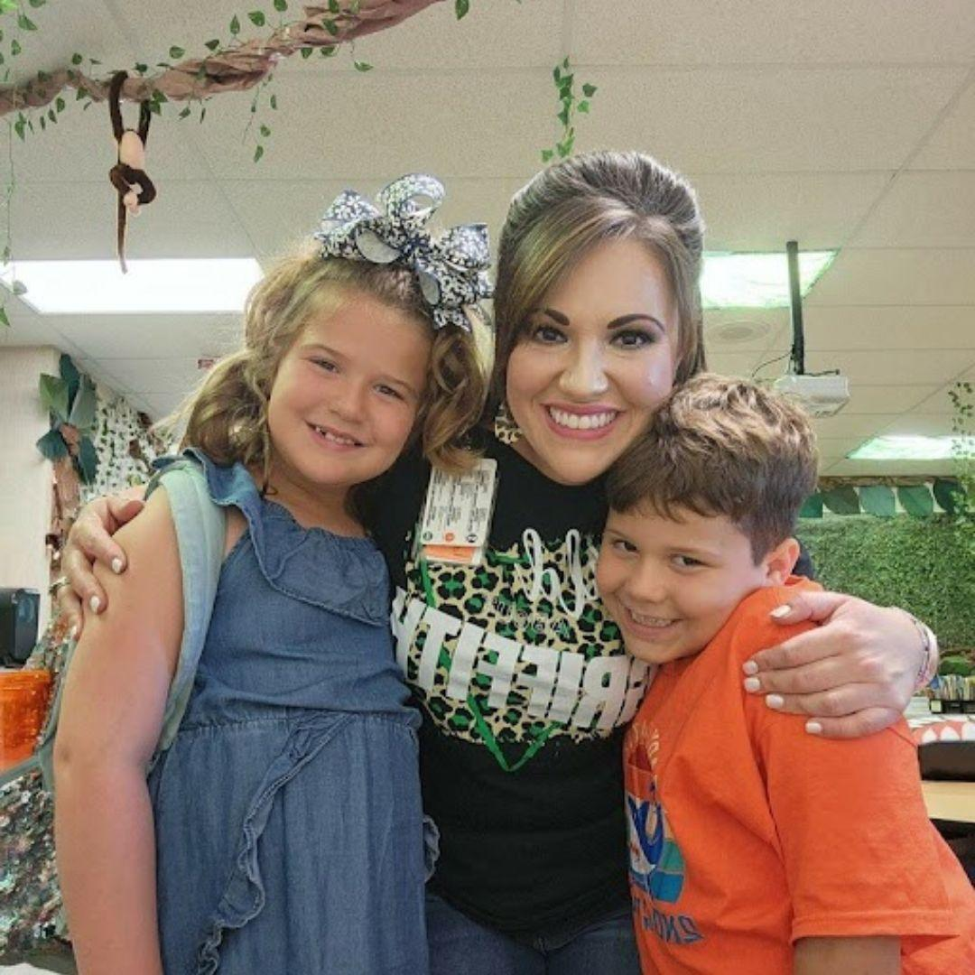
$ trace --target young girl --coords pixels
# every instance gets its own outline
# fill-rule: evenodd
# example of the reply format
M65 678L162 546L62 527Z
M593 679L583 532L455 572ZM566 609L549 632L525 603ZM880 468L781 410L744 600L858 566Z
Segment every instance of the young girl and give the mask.
M362 527L366 485L387 471L413 437L436 465L455 470L465 457L454 444L478 414L483 386L464 309L486 294L487 243L482 226L453 231L452 263L436 262L438 244L423 229L418 194L436 199L442 187L426 178L405 178L383 191L384 217L350 193L336 201L319 237L325 246L283 259L252 293L246 310L244 347L214 368L190 404L184 446L202 464L210 499L227 510L226 556L193 691L175 741L147 775L179 651L183 619L180 553L165 489L152 493L143 516L123 530L130 561L128 579L101 578L112 594L112 609L86 623L67 682L55 758L58 863L78 961L83 973L269 972L416 975L428 969L423 907L425 869L416 733L419 721L394 660L388 628L389 588L384 560Z

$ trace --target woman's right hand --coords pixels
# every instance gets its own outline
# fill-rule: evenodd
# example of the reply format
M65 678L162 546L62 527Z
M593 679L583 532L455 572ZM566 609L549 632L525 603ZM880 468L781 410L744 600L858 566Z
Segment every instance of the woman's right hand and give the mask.
M57 593L58 609L68 619L76 637L80 636L83 625L83 607L96 614L102 612L107 605L107 595L92 571L92 564L97 560L118 574L124 571L127 563L126 554L112 537L119 528L137 516L144 506L145 486L137 486L121 494L97 498L83 508L69 534L62 554L61 567L68 584L60 587Z

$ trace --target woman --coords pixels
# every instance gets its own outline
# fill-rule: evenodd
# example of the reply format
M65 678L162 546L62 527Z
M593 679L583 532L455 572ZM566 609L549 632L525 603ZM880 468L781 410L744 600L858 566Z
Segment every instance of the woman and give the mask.
M429 890L427 923L433 975L637 974L639 967L630 920L620 747L624 729L651 677L645 665L624 656L617 629L604 615L594 584L595 544L605 517L602 477L671 388L703 367L699 286L704 226L690 185L652 159L639 153L594 153L572 158L537 175L514 199L502 234L495 304L496 354L484 424L471 437L486 459L471 490L471 544L463 550L423 544L445 539L436 517L421 520L430 472L415 455L404 458L384 486L377 533L397 588L392 617L399 661L424 713L420 755L425 808L441 830L440 860ZM813 733L856 736L892 723L935 656L912 617L834 593L798 604L784 622L811 616L825 625L764 654L743 678L749 691L769 693L768 705L815 716L807 727ZM109 564L125 556L101 529L130 513L102 502L79 520L64 562L84 600L105 598L87 570L88 553ZM485 538L477 512L494 507ZM445 507L439 494L430 507L433 517Z

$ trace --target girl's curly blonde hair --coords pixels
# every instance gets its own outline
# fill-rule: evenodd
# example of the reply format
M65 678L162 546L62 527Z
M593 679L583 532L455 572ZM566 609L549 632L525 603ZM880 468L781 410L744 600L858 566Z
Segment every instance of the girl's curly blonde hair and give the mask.
M464 448L463 439L480 415L485 394L485 377L472 334L450 327L434 331L431 317L413 272L406 268L333 258L323 259L314 244L303 245L279 260L249 295L245 306L243 347L215 364L197 389L178 410L159 425L172 434L185 425L180 446L200 447L216 464L227 465L237 462L263 473L263 487L266 491L271 459L267 419L269 397L280 363L311 318L334 311L352 294L367 294L409 315L431 332L432 346L428 377L410 443L419 442L424 455L434 466L452 472L469 469L474 456Z

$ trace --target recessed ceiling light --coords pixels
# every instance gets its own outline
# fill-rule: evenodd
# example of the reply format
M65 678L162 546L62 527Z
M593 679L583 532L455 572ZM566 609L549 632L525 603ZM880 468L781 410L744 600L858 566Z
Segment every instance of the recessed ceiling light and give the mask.
M701 285L703 306L707 309L720 308L766 308L789 307L790 293L786 252L772 253L705 253ZM837 251L810 251L799 253L799 267L802 286L802 297L806 295L836 256Z
M716 344L733 345L760 340L768 337L772 329L770 323L761 321L749 320L738 320L723 322L705 327L705 334L709 347Z
M0 271L0 280L9 290L14 291L14 280L26 290L16 289L19 299L43 315L77 314L216 312L240 312L249 289L262 277L261 267L254 258L229 259L173 259L128 261L128 274L122 273L116 260L18 261Z
M961 452L975 452L975 437L945 436L919 436L892 435L873 438L846 455L850 460L906 460L929 461L954 459Z

